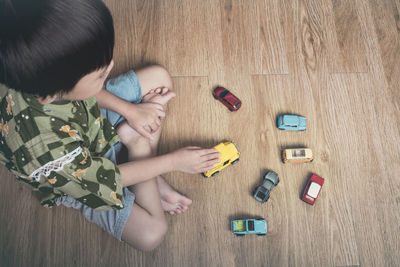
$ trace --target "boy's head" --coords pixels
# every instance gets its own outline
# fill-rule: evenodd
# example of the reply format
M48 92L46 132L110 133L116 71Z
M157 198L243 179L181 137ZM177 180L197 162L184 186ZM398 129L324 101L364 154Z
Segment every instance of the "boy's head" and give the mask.
M85 87L94 92L97 87L101 88L105 79L112 67L112 61L114 42L114 31L112 17L107 7L99 0L0 0L0 82L11 88L23 92L37 95L43 98L49 97L60 96L65 99L84 99L94 94L85 95Z

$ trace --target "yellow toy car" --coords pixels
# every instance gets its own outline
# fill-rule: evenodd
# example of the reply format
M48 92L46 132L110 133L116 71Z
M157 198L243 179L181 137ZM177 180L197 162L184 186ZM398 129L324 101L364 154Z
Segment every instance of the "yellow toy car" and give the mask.
M227 167L227 166L235 164L239 161L239 157L240 153L236 147L232 142L221 142L221 143L213 147L218 150L221 154L220 158L221 160L219 163L215 164L213 169L203 173L203 176L207 178L217 175L220 171Z
M313 154L311 149L307 148L298 148L294 149L287 149L283 150L282 155L282 159L283 163L297 163L312 162L313 160Z

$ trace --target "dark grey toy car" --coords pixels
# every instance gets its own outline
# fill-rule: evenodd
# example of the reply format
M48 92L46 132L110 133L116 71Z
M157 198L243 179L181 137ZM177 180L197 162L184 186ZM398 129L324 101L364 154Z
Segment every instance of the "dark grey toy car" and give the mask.
M270 196L270 192L279 182L279 178L277 174L273 171L270 171L265 174L263 184L257 187L253 195L256 200L262 203L267 202Z

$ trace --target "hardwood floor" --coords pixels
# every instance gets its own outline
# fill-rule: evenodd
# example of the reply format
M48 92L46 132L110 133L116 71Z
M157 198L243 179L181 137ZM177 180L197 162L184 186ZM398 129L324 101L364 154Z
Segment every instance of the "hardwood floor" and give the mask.
M170 103L160 146L160 154L188 145L212 146L223 140L234 140L241 153L240 163L225 170L215 178L205 179L200 176L177 173L166 174L166 179L176 188L194 200L189 211L180 216L168 216L169 231L163 244L153 252L143 253L115 240L97 227L85 221L78 212L61 207L48 210L40 207L30 191L18 183L5 168L1 166L0 239L0 266L400 266L400 0L203 0L105 0L113 15L116 33L115 66L112 75L116 75L129 69L155 63L165 66L172 74L177 97ZM264 217L269 225L266 237L248 236L240 238L231 235L230 219ZM252 198L251 193L268 169L278 173L281 181L266 204L260 204ZM281 149L298 145L312 148L316 158L312 164L282 164L280 157ZM316 206L310 206L300 200L300 195L311 172L326 178ZM283 113L299 114L307 117L307 131L299 133L280 131L276 128L276 116ZM233 114L211 97L211 90L218 85L226 86L243 101L243 107Z

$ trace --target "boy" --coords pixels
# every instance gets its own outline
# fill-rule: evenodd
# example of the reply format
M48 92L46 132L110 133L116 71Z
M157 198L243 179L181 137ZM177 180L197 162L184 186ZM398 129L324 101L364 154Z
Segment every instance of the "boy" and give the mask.
M198 147L186 147L166 155L156 156L156 152L167 102L174 97L171 78L166 70L159 66L152 66L139 70L136 74L132 71L106 82L104 90L103 85L113 66L114 29L110 12L100 0L0 0L0 161L22 182L39 191L42 196L41 204L45 206L62 205L80 210L89 221L94 222L116 238L142 250L152 250L160 244L167 230L164 211L174 214L184 212L192 201L172 189L160 175L172 171L182 171L188 173L199 173L211 169L221 155L214 149L205 149ZM120 163L115 160L123 143L128 149L128 162Z

